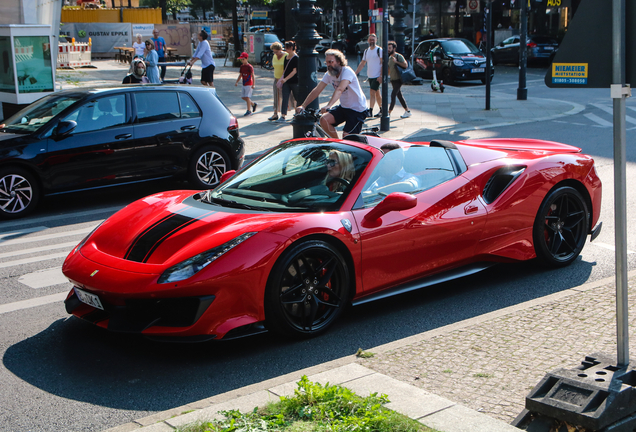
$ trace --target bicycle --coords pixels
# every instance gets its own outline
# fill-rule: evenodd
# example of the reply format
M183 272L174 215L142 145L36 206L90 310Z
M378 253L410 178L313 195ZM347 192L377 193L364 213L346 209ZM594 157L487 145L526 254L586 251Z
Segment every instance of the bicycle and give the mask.
M301 118L313 121L313 128L304 135L306 137L332 138L327 133L320 125L320 121L321 115L320 110L316 110L311 108L307 108L299 113L294 114L294 118ZM363 128L359 134L353 134L347 135L344 139L354 140L353 136L365 135L379 137L379 127L366 127L368 128Z
M260 62L260 66L264 69L269 70L273 70L274 66L273 65L273 55L274 55L273 51L269 50L270 51L263 51L261 54Z

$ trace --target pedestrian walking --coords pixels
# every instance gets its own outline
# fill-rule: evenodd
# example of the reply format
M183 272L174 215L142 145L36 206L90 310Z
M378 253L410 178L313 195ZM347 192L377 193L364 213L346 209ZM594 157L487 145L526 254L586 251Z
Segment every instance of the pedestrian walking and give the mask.
M158 57L158 62L165 62L165 53L166 43L164 38L159 36L159 32L157 29L153 29L153 38L151 39L154 44L154 47ZM163 82L166 72L166 66L161 66L160 82Z
M282 101L281 116L277 121L282 123L286 121L286 116L289 104L291 98L298 101L298 96L299 88L297 70L298 72L298 57L296 53L296 44L292 41L286 41L285 46L287 53L287 57L285 61L284 71L282 79Z
M199 42L193 56L188 63L191 66L200 59L202 64L201 83L204 86L214 87L214 76L215 64L212 51L207 40L208 36L207 31L202 30L196 35Z
M142 58L135 58L131 64L131 72L122 80L122 84L148 83L149 81L146 75L146 66Z
M381 117L382 98L379 90L382 79L381 74L383 53L382 49L376 45L377 41L377 36L374 34L370 34L367 39L369 46L364 52L362 60L356 69L355 74L358 75L364 66L367 65L367 75L370 88L370 103L368 113L369 118L373 116L373 107L376 101L380 110L374 117Z
M279 112L281 107L282 95L282 84L277 83L282 80L287 53L283 51L283 46L278 41L271 44L271 49L274 54L272 61L272 64L274 68L273 96L273 102L274 112L272 116L267 119L270 121L274 121L279 119Z
M142 36L141 34L137 34L136 36L136 40L133 44L133 48L135 49L135 56L138 57L142 57L144 56L145 44L142 40Z
M146 64L146 70L147 76L150 82L154 84L160 84L161 82L159 71L157 64L158 60L158 54L154 48L155 46L153 41L150 39L145 42L146 47L144 57Z
M343 131L343 138L350 134L356 134L360 132L366 116L366 98L361 88L355 73L347 64L347 60L343 53L334 49L328 49L325 54L325 61L328 70L315 88L309 94L303 103L295 109L300 113L304 111L305 107L317 98L327 85L331 85L334 89L333 95L326 106L321 109L322 116L320 120L320 125L331 138L338 138L338 134L334 127L346 121ZM332 109L336 101L340 101L340 105Z
M389 59L388 66L391 84L392 85L391 102L389 108L389 116L390 116L395 106L396 98L397 97L405 111L401 118L407 118L411 116L411 113L401 91L401 87L403 83L399 72L397 66L405 68L409 65L402 55L396 51L397 45L395 41L388 41L388 53Z
M257 107L257 103L252 102L251 99L252 94L255 87L255 80L254 69L248 61L248 54L244 52L238 57L242 63L239 71L239 75L234 86L238 86L239 81L242 80L242 87L241 98L246 102L247 110L244 116L251 116Z

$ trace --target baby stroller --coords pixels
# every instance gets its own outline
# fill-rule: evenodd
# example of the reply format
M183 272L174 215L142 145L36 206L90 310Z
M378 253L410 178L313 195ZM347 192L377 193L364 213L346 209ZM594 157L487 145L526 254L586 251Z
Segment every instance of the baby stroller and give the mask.
M191 65L186 64L186 65L182 71L179 80L178 79L179 84L192 84L192 78Z

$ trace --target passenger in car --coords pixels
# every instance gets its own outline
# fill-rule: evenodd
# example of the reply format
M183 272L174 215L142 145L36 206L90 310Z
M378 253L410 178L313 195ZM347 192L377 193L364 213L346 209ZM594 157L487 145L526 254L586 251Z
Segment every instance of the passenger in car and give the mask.
M353 178L355 170L352 156L348 153L336 150L332 150L329 154L328 158L326 162L327 168L327 174L325 180L325 185L329 187L330 191L335 192L340 192L344 191ZM343 182L337 179L346 180Z
M400 184L399 190L392 190L388 193L397 191L408 192L419 189L419 183L417 178L413 175L405 171L403 167L404 157L403 149L396 143L386 143L381 146L381 150L386 154L380 162L377 168L379 176L371 185L367 190L376 191L389 185Z

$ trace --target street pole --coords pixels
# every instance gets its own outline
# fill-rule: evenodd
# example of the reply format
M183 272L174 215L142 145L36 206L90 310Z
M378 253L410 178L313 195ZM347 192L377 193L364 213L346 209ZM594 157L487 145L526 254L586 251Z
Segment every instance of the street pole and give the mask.
M527 89L526 85L527 67L527 0L521 0L520 20L521 24L520 31L519 58L519 85L517 91L517 100L527 100Z
M390 127L390 118L388 112L388 86L389 82L388 75L388 35L389 31L388 26L389 25L388 18L389 13L388 10L388 0L383 0L383 15L382 22L383 26L382 45L383 54L382 67L382 113L380 125L380 131L389 131Z
M630 94L629 87L625 87L625 0L613 0L612 7L613 22L612 31L612 57L613 61L611 95L613 102L614 175L615 248L616 284L617 347L617 366L627 366L629 362L629 348L628 301L627 256L626 201L626 99Z
M394 17L394 22L392 27L393 31L394 39L396 43L397 47L397 52L404 53L405 43L405 38L404 31L407 27L404 23L404 18L406 15L405 9L404 11L402 0L395 0L393 9L390 14Z
M412 24L411 53L411 66L414 67L415 55L414 51L415 49L415 24L416 12L417 0L414 0L413 3Z
M298 46L298 53L299 57L298 66L299 103L305 100L307 96L317 85L316 69L317 61L317 53L315 50L315 46L321 39L316 30L320 17L320 10L315 7L315 0L298 0L298 8L293 9L292 12L300 29L294 38ZM314 109L319 109L319 98L317 98L307 106Z
M486 51L486 93L485 110L490 110L490 97L491 87L490 83L491 69L491 52L492 40L491 42L492 34L492 1L488 0L487 2L485 11L486 15L486 32L487 36Z

